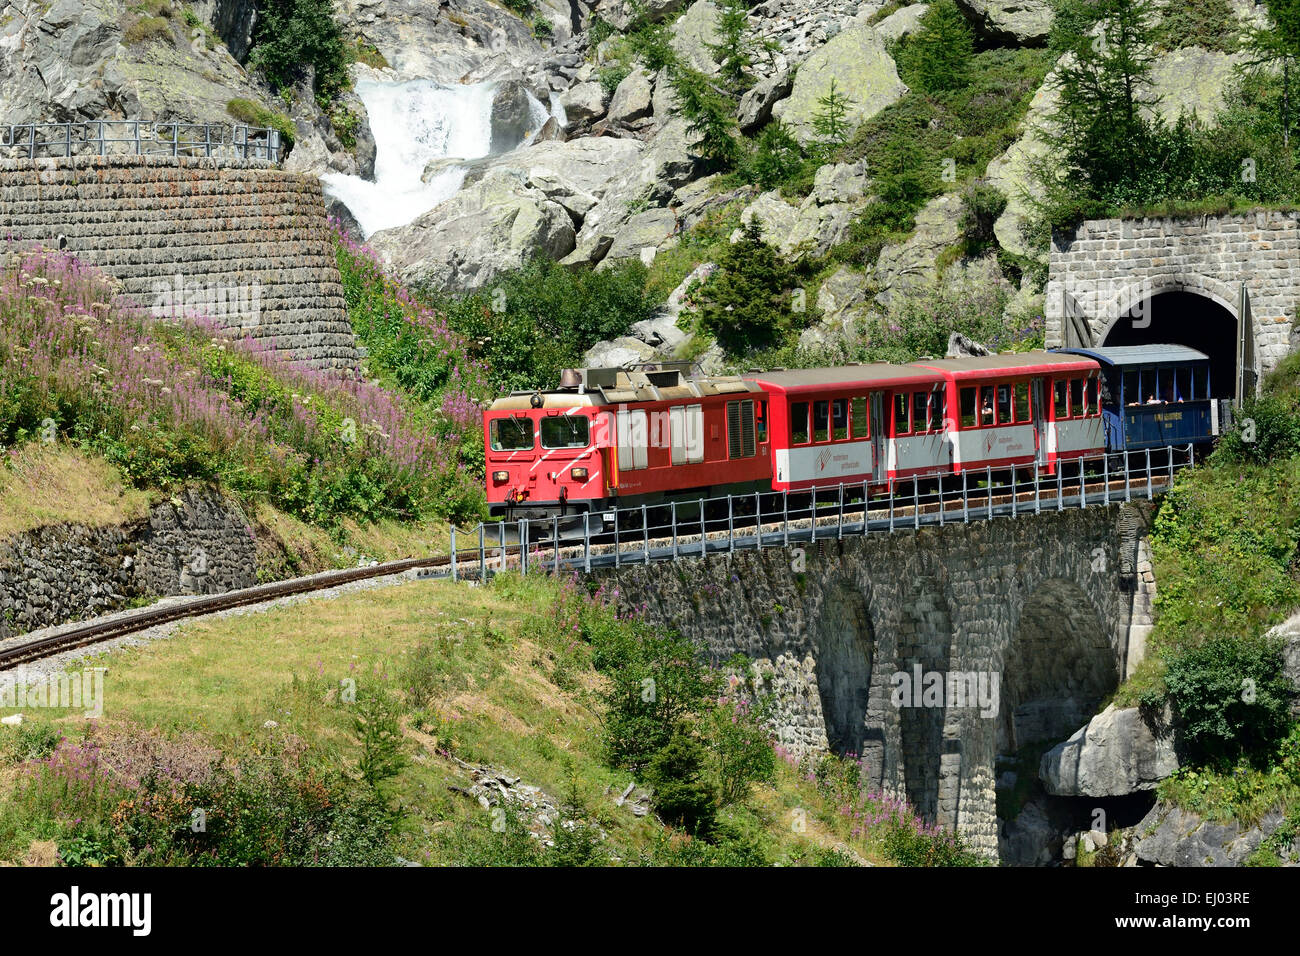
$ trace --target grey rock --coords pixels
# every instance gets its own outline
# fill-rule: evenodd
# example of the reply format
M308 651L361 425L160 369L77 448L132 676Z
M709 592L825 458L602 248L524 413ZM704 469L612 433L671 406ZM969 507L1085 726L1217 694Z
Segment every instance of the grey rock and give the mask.
M650 74L643 69L637 68L620 82L609 105L608 115L611 122L630 123L650 116L652 112L653 83Z
M1096 797L1121 796L1140 791L1154 789L1159 782L1179 767L1172 736L1169 732L1155 733L1142 718L1137 708L1117 709L1112 705L1096 716L1067 740L1046 753L1041 760L1039 774L1046 790L1053 795Z
M793 77L787 72L760 81L742 95L737 110L738 124L742 132L752 133L767 123L771 118L774 105L779 101L789 96L793 86Z
M928 4L922 3L914 3L896 11L876 24L874 28L878 36L887 41L895 41L920 30L920 21L929 8Z
M671 46L681 57L686 64L707 74L717 73L719 66L708 46L719 42L718 21L720 12L717 6L709 0L696 0L672 26Z
M1285 815L1277 811L1267 813L1255 827L1246 827L1236 820L1225 823L1212 823L1189 811L1158 802L1134 830L1136 856L1141 862L1182 867L1239 866L1285 821Z
M589 124L605 116L609 103L610 96L598 82L582 82L571 87L560 96L560 103L571 126Z
M1053 9L1049 0L957 0L957 4L978 34L989 42L1008 45L1039 46L1045 44L1053 22Z

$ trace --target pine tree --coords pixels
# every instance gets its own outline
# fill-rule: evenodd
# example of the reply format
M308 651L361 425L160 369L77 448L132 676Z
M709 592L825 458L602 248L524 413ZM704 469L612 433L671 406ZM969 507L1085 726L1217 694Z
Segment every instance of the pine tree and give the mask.
M847 117L854 104L852 100L836 89L836 78L832 77L828 90L824 95L818 98L818 107L814 112L812 124L814 130L826 148L831 149L843 146L847 141L851 128L847 121Z
M1265 0L1272 24L1269 28L1251 30L1249 36L1251 54L1250 65L1273 64L1281 67L1283 80L1282 121L1283 145L1289 148L1289 132L1291 124L1291 112L1290 79L1297 59L1300 55L1300 0Z
M940 93L963 88L969 83L972 58L974 54L974 36L968 22L953 0L936 0L929 8L920 22L921 30L903 40L896 51L899 64L907 79L929 93Z
M748 21L748 0L724 0L720 5L716 28L719 39L717 43L705 43L707 47L719 64L721 75L733 92L739 92L751 84L750 68L754 62L756 54L763 46L751 32Z
M699 311L699 327L714 336L727 352L736 355L771 344L789 328L791 315L790 291L795 283L792 266L774 248L763 241L760 221L754 216L746 226L740 240L730 245L720 257L717 270L705 286Z

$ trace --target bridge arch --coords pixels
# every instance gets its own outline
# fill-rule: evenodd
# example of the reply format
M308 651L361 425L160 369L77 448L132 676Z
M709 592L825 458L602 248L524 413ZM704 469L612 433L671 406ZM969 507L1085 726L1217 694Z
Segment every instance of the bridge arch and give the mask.
M1002 673L996 741L997 753L1009 754L1031 744L1064 739L1089 720L1102 699L1119 685L1122 664L1117 656L1113 628L1084 587L1071 576L1051 576L1030 586L1009 625L1010 639L1002 655Z

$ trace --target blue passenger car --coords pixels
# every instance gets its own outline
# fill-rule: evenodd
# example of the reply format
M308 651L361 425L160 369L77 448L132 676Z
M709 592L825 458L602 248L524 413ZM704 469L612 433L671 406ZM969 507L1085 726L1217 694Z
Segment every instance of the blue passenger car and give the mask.
M1209 358L1202 352L1180 345L1153 344L1149 345L1062 349L1058 350L1092 358L1100 364L1102 372L1102 405L1108 451L1123 451L1212 442L1221 432L1220 403L1213 397Z

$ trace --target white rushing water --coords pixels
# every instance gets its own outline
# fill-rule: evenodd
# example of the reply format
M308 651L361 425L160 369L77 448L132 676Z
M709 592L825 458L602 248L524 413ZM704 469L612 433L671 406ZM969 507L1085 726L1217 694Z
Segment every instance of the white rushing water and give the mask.
M425 183L420 178L428 162L441 158L474 159L487 155L491 149L491 112L496 82L446 87L425 79L396 83L359 81L355 89L366 107L376 145L375 182L334 172L322 177L326 191L349 207L366 237L379 230L405 225L451 196L461 187L467 170L452 164ZM534 119L528 138L534 137L550 111L529 95L529 103ZM498 144L497 153L520 144Z

